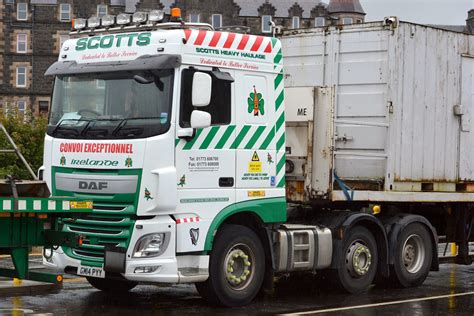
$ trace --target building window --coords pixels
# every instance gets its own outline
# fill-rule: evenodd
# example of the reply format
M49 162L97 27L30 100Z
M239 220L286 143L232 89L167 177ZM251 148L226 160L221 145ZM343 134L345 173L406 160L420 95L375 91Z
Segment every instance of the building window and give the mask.
M102 17L108 14L108 6L106 5L98 5L97 8L97 15L98 17Z
M61 34L63 35L59 35L59 41L60 43L59 48L61 49L65 41L67 41L69 39L69 35L67 35Z
M19 33L21 34L17 34L17 53L27 53L27 34L23 33Z
M292 27L293 29L297 29L300 28L300 17L298 16L293 16L292 19Z
M15 1L13 0L5 0L5 3L8 4L14 4Z
M28 4L26 3L18 3L17 6L17 20L19 20L24 21L28 19Z
M192 23L199 23L200 21L200 15L198 14L190 14L189 17L189 22Z
M39 112L42 113L48 113L49 109L49 101L39 101Z
M358 20L357 18L356 23L361 24L359 23L363 23L363 20L359 19Z
M213 14L212 17L212 25L214 28L218 28L222 27L222 15L220 14Z
M316 17L315 20L315 27L324 27L326 23L326 21L324 17Z
M17 103L17 105L18 109L21 114L24 114L26 109L26 101L22 100L19 100Z
M70 4L68 4L62 3L64 4L60 4L60 21L63 22L67 22L71 20L71 9Z
M269 15L264 15L261 17L262 23L262 33L271 33L272 30L271 25L272 17Z
M353 23L353 19L352 18L348 18L347 17L343 18L343 21L342 21L344 25L352 24Z
M16 70L16 86L19 87L26 87L27 83L26 73L27 69L26 67L18 67Z

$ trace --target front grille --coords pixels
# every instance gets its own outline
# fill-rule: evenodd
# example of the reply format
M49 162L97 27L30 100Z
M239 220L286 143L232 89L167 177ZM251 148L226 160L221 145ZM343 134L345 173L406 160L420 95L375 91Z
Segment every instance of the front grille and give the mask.
M128 248L128 246L133 229L134 221L132 217L135 213L135 209L133 205L94 203L94 207L93 212L82 218L72 220L64 219L64 230L76 233L84 236L84 241L82 247L72 248L63 247L66 254L75 259L84 260L103 263L105 247L121 247Z

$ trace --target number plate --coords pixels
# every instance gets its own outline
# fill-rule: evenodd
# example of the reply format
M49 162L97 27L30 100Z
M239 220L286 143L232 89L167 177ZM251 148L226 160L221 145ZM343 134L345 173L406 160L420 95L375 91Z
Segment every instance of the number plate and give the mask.
M92 209L93 207L93 203L89 201L71 201L70 204L70 208L73 209Z
M105 278L105 271L102 269L104 268L96 267L83 266L81 264L78 268L78 273L76 274L83 276L99 278Z

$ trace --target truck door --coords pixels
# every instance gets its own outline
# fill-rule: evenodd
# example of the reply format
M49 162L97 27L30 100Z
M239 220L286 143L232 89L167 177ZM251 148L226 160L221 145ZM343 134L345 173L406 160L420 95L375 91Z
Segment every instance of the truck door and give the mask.
M455 109L455 113L460 117L460 158L459 169L460 179L466 181L474 181L474 164L473 160L474 154L474 122L471 118L472 113L474 113L474 58L470 57L462 57L462 93L461 106Z
M221 210L235 202L235 175L236 157L235 150L231 146L235 137L235 116L233 112L234 94L233 72L225 71L216 75L211 69L201 69L192 68L181 70L181 87L179 113L176 119L177 133L175 150L177 177L175 185L178 191L177 228L177 252L199 251L203 249L207 231L213 219ZM196 108L192 107L192 85L193 77L196 70L212 75L212 92L211 101L208 106ZM190 124L191 113L194 109L211 113L211 126L206 128L191 129Z

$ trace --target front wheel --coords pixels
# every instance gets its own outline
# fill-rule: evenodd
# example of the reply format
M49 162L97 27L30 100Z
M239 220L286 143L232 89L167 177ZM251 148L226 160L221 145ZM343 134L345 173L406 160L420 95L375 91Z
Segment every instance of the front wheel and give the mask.
M397 285L401 287L414 287L422 284L426 278L430 270L433 252L430 233L428 231L426 227L418 223L413 223L404 228L398 239L396 247L396 252L392 269L391 274L392 281Z
M336 271L336 279L341 287L350 293L356 294L367 290L374 280L376 274L378 261L377 244L371 232L367 229L361 226L357 226L350 230L347 234L344 240L342 256L339 258L338 267Z
M211 254L209 272L209 279L205 282L196 284L196 288L202 297L211 303L230 307L235 306L241 306L250 303L257 295L263 283L265 268L264 251L260 239L255 232L245 226L235 225L225 225L216 237L213 250Z
M106 279L87 277L87 280L93 287L102 291L109 292L127 292L134 288L137 284L138 283L124 280L109 279Z

